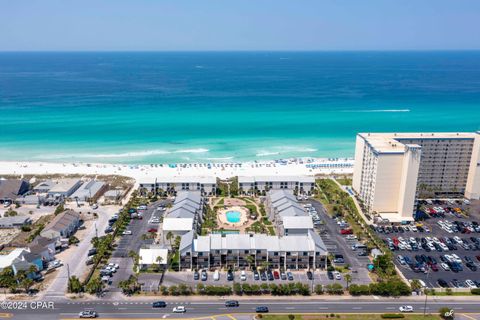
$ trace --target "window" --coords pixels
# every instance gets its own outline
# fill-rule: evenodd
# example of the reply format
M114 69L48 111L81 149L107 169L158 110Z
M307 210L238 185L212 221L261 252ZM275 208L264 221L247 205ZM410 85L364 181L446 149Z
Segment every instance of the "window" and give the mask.
M274 252L274 256L278 256L280 254L278 252Z

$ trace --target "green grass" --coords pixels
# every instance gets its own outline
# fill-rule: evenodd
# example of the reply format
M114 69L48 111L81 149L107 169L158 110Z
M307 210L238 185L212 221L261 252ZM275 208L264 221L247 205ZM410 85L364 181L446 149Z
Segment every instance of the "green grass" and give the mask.
M347 178L346 177L342 178L336 179L338 183L340 183L342 185L347 186L351 186L352 184L352 180L351 178Z
M449 294L448 294L445 292L435 292L434 294L430 293L429 292L428 296L475 296L469 291L465 292L452 292Z
M294 320L312 320L335 319L358 320L382 320L381 314L346 314L344 313L334 314L334 317L330 317L331 313L327 313L325 314L310 314L308 315L294 314L295 317ZM433 315L431 314L424 317L423 314L404 314L404 320L435 320L442 319L437 315ZM262 315L262 319L267 320L289 320L288 314L269 314L265 315Z
M273 226L268 226L268 228L270 235L275 235L275 230Z

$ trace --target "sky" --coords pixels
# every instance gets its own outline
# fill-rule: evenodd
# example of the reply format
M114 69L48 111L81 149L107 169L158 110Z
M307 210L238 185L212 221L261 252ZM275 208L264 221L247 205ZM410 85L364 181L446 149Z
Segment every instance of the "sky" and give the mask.
M480 50L480 0L474 0L0 0L0 51L152 51L293 50Z

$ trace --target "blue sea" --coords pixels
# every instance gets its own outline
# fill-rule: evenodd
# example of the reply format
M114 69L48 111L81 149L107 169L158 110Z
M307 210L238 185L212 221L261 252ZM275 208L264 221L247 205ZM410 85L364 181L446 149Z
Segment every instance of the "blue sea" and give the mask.
M0 160L71 161L122 163L216 162L262 160L296 157L351 157L354 153L355 136L357 132L406 131L480 131L480 52L145 52L93 53L0 53Z

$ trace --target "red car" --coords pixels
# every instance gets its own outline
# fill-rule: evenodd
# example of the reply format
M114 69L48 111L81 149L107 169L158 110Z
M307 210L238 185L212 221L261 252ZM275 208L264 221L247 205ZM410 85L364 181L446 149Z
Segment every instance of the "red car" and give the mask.
M480 255L479 255L475 257L478 259L476 260L480 261Z
M273 274L275 279L279 279L280 278L279 273L278 271L274 271Z
M434 272L437 272L439 270L436 264L431 264L430 267Z
M151 233L156 233L158 230L155 228L151 228L147 231Z
M342 235L348 235L353 233L351 229L341 229L340 232Z

